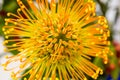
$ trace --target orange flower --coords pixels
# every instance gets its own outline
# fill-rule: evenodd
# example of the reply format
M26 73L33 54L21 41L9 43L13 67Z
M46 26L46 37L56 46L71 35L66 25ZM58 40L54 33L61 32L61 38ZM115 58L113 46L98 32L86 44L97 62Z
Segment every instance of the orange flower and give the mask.
M7 66L14 61L21 61L20 70L17 72L12 72L12 78L16 80L28 74L30 74L30 76L28 80L41 80L45 79L45 80L49 78L53 80L57 79L62 80L71 80L69 79L78 80L87 80L86 76L84 75L87 75L95 79L97 79L98 75L103 73L102 69L98 67L91 62L91 57L99 57L104 59L104 63L107 63L108 60L107 55L110 52L109 49L110 42L108 41L107 40L110 34L107 23L106 19L102 16L96 16L95 13L95 3L91 0L83 1L85 0L51 0L49 3L48 0L36 0L37 6L34 4L32 0L27 0L28 3L30 7L30 9L26 9L28 8L23 4L21 0L17 0L18 3L20 7L17 11L18 14L16 15L12 13L8 13L8 16L12 16L15 18L11 18L5 19L6 22L4 27L3 28L6 40L5 39L4 43L6 46L8 51L18 51L19 54L10 57L6 57L9 59L8 60L4 65L5 69L8 70ZM18 76L23 71L28 68L31 68L24 75Z

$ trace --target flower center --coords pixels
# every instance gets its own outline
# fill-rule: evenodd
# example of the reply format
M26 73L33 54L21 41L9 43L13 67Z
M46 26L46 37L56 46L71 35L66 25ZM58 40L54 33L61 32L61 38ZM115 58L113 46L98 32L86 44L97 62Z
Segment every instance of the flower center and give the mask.
M62 39L62 40L67 42L68 40L68 38L66 38L66 34L63 34L61 32L57 38L58 40Z

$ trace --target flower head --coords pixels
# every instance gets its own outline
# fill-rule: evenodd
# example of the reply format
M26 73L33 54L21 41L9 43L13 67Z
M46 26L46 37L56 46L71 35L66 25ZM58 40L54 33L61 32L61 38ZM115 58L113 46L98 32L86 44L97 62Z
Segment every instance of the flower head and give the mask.
M17 0L18 3L20 7L17 11L17 15L16 15L12 13L8 13L8 16L12 16L15 18L11 18L5 19L6 22L4 27L3 28L6 40L5 39L4 43L7 47L8 52L9 51L18 51L18 54L13 56L8 57L7 56L8 60L4 65L5 69L8 70L7 65L15 61L20 61L21 63L20 68L17 72L13 72L12 75L13 79L17 79L28 74L30 74L30 76L28 80L41 80L45 79L50 78L53 80L57 79L62 80L62 79L67 80L73 79L74 80L87 80L86 76L84 75L87 75L95 79L99 76L98 75L103 73L102 69L98 67L91 62L91 57L99 57L104 59L104 63L107 63L108 60L107 55L110 51L109 50L109 46L110 42L108 41L107 41L110 33L108 29L108 27L106 19L102 16L96 16L95 13L95 3L91 0L83 1L85 0L51 0L50 2L47 0L36 0L37 6L36 6L32 0L26 0L29 5L30 9L29 9L23 4L21 0ZM20 76L17 75L22 72L29 67L30 69L24 75Z

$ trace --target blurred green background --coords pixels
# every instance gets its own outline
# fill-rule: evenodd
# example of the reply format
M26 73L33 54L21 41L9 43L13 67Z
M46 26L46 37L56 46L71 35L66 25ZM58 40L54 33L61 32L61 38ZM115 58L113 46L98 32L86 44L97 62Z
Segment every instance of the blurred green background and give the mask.
M106 17L108 21L109 27L109 28L111 31L111 37L110 35L111 44L110 48L113 52L114 53L113 56L109 56L109 63L107 65L103 64L103 61L101 59L97 58L96 57L93 61L93 63L99 66L104 70L104 74L100 76L99 77L97 80L120 80L120 0L94 0L96 3L96 11L97 15L101 15ZM4 37L4 35L2 31L2 26L4 26L4 20L7 16L5 15L9 12L16 13L16 11L19 6L17 4L16 0L0 0L0 37ZM4 54L4 52L0 52L0 58L2 58ZM25 0L21 0L24 1L25 4L26 2ZM11 53L11 54L15 54L13 53L15 52ZM0 75L2 75L1 73L0 71ZM0 77L1 79L2 77L2 76ZM93 79L88 79L91 80ZM2 49L1 47L0 49ZM8 80L10 80L9 78Z

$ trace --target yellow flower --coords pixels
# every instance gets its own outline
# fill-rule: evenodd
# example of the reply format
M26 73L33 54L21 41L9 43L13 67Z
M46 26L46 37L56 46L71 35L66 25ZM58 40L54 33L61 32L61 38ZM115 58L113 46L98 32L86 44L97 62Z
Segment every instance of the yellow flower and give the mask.
M12 13L8 13L8 16L12 16L15 18L9 18L5 19L5 25L3 28L6 40L4 42L7 48L7 51L18 51L18 54L13 56L7 57L8 61L4 64L3 65L7 71L8 70L7 65L15 61L20 61L22 65L19 65L19 69L20 68L18 72L12 72L12 78L16 80L28 74L30 74L30 76L28 80L41 80L45 79L45 80L49 78L51 80L87 80L86 75L87 75L93 78L93 79L97 79L98 75L103 73L102 69L98 67L91 62L91 58L94 57L99 57L104 59L104 63L107 63L108 59L107 56L110 51L109 52L109 47L110 43L108 40L108 38L110 34L107 23L106 19L102 16L96 16L95 13L95 3L91 0L83 1L85 0L51 0L49 3L48 0L36 0L37 5L36 6L32 0L26 0L29 5L30 9L23 4L21 0L17 0L17 4L18 3L20 7L17 11L17 15L16 15ZM27 69L27 68L31 68L24 75L20 76L18 76L20 73ZM27 80L26 77L25 80Z

